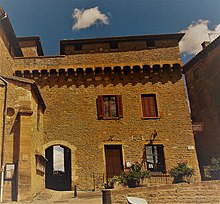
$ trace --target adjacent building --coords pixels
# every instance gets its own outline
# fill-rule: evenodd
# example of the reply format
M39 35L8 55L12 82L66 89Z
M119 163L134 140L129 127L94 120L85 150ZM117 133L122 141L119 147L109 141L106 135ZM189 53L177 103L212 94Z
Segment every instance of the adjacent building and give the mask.
M4 82L2 82L0 103L1 113L7 108L7 116L1 115L1 127L6 127L6 133L0 135L5 138L3 146L5 155L2 163L9 178L5 178L4 187L4 199L13 200L27 200L46 187L58 190L71 190L75 184L81 190L91 190L103 188L108 179L119 174L134 161L145 162L147 169L158 174L166 174L176 163L187 161L195 170L195 181L199 181L200 177L190 115L187 103L178 44L184 34L166 34L100 38L90 39L62 40L60 44L60 55L54 56L44 56L39 37L27 37L17 38L4 11L1 9L0 33L1 73L3 78L9 85L7 96L8 102L6 107L4 102L6 90Z
M198 157L202 178L205 179L205 172L208 165L210 165L212 157L220 158L220 153L219 149L220 143L220 94L219 96L220 84L219 82L220 78L220 37L219 37L211 43L205 42L202 44L203 50L192 59L188 63L184 65L184 70L186 77L187 86L191 108L191 114L195 132L195 139Z

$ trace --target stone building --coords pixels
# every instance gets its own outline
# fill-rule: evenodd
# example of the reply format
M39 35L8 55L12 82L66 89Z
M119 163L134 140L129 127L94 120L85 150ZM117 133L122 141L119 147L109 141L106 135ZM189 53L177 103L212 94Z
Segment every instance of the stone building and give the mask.
M202 178L205 179L205 175L206 166L210 165L212 157L220 158L220 153L219 149L220 143L220 98L219 94L220 86L219 79L220 81L220 37L219 37L211 43L205 42L202 44L203 50L198 54L190 61L184 65L184 72L185 72L188 91L191 108L192 113L191 113L195 131L195 139L198 157Z
M166 173L179 162L187 161L196 170L195 181L199 181L200 177L190 116L187 103L178 44L184 34L171 34L149 35L70 40L61 40L60 45L60 55L54 56L44 56L39 37L28 37L16 38L7 16L1 8L0 25L0 67L3 78L9 85L7 111L7 116L0 115L2 131L6 125L4 148L5 156L2 165L8 164L5 174L10 175L14 171L13 177L4 180L4 199L23 200L28 200L45 187L60 190L71 190L75 184L80 190L91 190L103 188L108 179L115 175L119 175L130 163L143 161L143 155L146 155L147 169L154 172ZM5 87L2 81L0 104L1 112L5 109L4 100Z

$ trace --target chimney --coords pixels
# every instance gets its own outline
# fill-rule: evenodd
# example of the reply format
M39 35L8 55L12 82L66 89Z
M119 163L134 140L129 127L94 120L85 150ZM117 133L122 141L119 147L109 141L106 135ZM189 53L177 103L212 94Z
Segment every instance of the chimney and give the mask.
M204 41L201 45L204 50L210 43L209 41Z

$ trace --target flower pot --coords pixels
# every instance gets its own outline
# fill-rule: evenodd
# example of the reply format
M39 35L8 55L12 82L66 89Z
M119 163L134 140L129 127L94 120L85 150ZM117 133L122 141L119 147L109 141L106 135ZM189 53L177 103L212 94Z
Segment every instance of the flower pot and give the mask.
M129 188L133 188L137 187L139 182L135 180L129 180L128 179L127 184Z
M179 175L175 177L174 178L173 183L184 183L182 182L186 183L190 183L191 177L193 176L189 175Z

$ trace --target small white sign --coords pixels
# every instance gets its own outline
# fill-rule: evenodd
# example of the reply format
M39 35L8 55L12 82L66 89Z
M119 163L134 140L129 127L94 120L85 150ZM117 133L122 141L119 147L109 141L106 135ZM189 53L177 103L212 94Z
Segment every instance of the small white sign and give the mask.
M190 150L194 150L196 148L193 146L188 146L187 149Z

